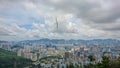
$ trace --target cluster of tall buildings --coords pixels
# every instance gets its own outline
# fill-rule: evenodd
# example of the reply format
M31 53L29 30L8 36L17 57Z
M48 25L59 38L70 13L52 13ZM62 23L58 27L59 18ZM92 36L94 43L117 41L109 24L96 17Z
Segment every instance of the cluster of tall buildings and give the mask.
M102 56L111 56L109 57L113 60L118 58L120 53L120 46L114 45L109 45L103 46L105 45L99 45L95 43L96 44L88 44L84 45L80 44L28 44L30 45L23 44L17 45L14 43L15 44L7 43L0 43L0 48L7 50L16 52L18 56L19 56L30 59L36 63L34 64L39 64L44 68L44 67L49 68L57 68L59 65L59 68L66 68L67 65L71 64L71 63L75 65L75 64L79 64L84 65L82 64L87 64L91 61L88 60L88 56L92 55L95 59L96 63L97 62L102 60ZM52 55L52 59L51 57Z

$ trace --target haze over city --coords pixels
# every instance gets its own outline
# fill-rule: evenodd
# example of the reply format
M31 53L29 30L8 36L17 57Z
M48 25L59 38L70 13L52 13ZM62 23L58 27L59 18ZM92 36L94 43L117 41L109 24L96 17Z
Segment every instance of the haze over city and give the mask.
M120 0L0 0L0 68L120 68Z
M119 39L120 37L120 0L0 0L0 40L23 40L47 38L52 39L106 39L110 38L115 39ZM57 25L56 22L56 18L57 20Z

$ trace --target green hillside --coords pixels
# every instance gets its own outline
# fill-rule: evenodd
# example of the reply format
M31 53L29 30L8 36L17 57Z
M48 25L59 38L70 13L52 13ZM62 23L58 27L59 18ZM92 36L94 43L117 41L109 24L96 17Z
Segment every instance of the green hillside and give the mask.
M31 60L20 57L17 56L16 53L5 50L0 48L0 68L23 68L30 65L32 61Z

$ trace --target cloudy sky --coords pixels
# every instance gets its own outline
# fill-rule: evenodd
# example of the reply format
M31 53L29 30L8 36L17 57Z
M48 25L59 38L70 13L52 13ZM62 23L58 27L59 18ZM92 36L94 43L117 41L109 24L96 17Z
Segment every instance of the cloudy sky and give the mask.
M120 39L120 0L0 0L0 40L16 40L35 39L45 38L56 39L104 39L109 38ZM57 23L56 21L57 19Z

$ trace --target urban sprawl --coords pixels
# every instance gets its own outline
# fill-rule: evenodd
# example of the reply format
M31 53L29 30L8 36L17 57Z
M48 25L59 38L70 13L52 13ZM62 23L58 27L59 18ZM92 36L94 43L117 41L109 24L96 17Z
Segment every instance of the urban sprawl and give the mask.
M72 63L73 65L77 65L77 64L82 66L91 62L88 60L88 56L90 56L90 55L94 57L95 58L95 62L100 62L102 60L102 56L110 56L110 59L113 60L117 59L119 57L120 51L120 47L118 43L120 41L114 40L113 39L114 43L112 42L114 44L110 44L110 39L108 42L109 44L103 43L105 42L98 43L100 41L93 41L92 39L92 43L90 40L91 43L87 42L86 43L82 42L83 43L77 43L76 41L76 43L68 41L61 41L63 42L57 41L57 43L53 43L45 42L47 43L40 42L36 41L38 42L23 41L19 42L0 42L0 48L7 50L12 51L17 53L17 56L20 56L25 58L30 59L35 62L34 63L35 65L40 64L42 68L66 68L66 66L71 64ZM104 41L106 42L107 40Z

